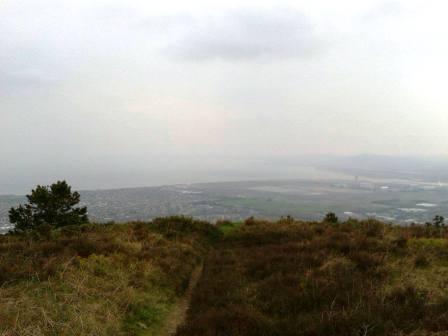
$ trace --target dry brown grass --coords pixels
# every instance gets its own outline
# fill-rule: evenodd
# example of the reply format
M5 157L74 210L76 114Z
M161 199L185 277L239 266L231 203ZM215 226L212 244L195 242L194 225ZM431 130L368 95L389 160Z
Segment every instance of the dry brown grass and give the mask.
M178 330L178 336L239 336L355 335L442 335L448 332L448 288L447 284L448 242L446 231L432 228L389 226L373 220L361 221L352 220L341 224L296 222L290 219L275 223L250 219L242 227L227 234L224 241L206 260L203 276L194 295L187 323Z
M251 219L243 223L220 223L224 237L217 228L207 223L180 217L156 219L151 223L131 223L123 225L87 225L80 227L68 227L50 232L36 232L20 236L0 236L0 335L158 335L173 306L185 292L193 269L205 258L203 274L193 295L186 323L178 331L179 336L209 336L370 335L445 335L448 329L448 230L428 227L401 227L386 225L376 221L349 221L341 224L300 222L287 217L275 223Z
M49 238L33 233L27 236L0 236L0 335L140 335L156 335L172 305L186 289L191 272L201 259L206 250L209 238L206 234L214 231L202 223L180 218L163 219L169 224L165 229L157 223L132 223L124 225L90 225L68 228L52 232Z

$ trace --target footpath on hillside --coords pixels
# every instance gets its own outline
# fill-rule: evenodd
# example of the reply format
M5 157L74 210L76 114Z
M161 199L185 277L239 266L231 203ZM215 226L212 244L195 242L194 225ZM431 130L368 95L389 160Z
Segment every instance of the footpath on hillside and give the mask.
M448 292L446 284L448 277L448 228L423 226L392 226L370 219L364 221L352 220L343 223L331 222L306 222L285 218L275 222L248 220L236 230L227 225L223 239L218 240L208 251L200 280L194 289L196 280L192 280L188 293L171 318L172 325L170 332L176 332L176 336L206 336L211 335L244 336L276 335L287 336L408 335L435 336L448 335ZM186 321L182 322L191 296L191 300Z
M160 332L160 336L171 336L176 334L177 328L185 322L192 295L195 288L202 274L203 268L203 262L200 265L196 267L191 276L188 287L183 297L177 302L168 316L163 327Z

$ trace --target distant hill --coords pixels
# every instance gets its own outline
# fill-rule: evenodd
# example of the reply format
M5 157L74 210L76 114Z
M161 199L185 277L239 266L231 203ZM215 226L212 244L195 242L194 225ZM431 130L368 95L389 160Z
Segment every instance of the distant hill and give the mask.
M310 163L323 168L345 172L354 175L388 178L405 178L436 182L440 181L444 182L448 182L448 158L438 158L430 157L426 158L412 157L403 157L380 155L366 155L349 156L345 157L327 157L310 158Z

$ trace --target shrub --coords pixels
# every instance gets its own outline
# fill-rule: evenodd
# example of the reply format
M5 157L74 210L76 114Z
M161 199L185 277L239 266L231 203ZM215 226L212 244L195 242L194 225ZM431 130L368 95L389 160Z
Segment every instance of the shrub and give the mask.
M421 254L418 254L414 259L414 263L415 267L419 268L423 268L428 266L430 263L428 259L425 255Z
M222 237L222 233L216 226L204 221L196 220L190 217L182 216L170 216L172 217L156 218L149 225L150 229L163 234L168 238L176 238L180 236L192 236L197 235L211 242L218 240Z

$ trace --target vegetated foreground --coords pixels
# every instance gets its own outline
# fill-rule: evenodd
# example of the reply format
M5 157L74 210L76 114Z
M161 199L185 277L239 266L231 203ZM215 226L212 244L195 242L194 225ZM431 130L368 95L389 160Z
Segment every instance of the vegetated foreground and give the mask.
M169 313L188 286L190 275L202 259L211 242L220 236L220 231L207 223L180 217L156 219L151 223L134 223L119 225L88 225L66 227L51 231L32 232L25 235L12 235L0 236L0 335L141 335L159 335Z
M242 335L248 336L275 335L281 336L306 335L448 335L448 233L443 227L393 227L371 220L359 222L352 220L341 224L297 222L289 218L276 223L249 221L239 229L229 232L219 246L210 253L206 259L203 276L192 299L187 323L178 330L177 336Z
M166 328L169 318L187 289L192 272L204 261L203 273L193 293L186 321L177 331L178 336L227 335L448 335L448 231L443 227L402 227L386 225L373 220L338 223L301 222L288 218L273 223L250 219L243 223L222 222L216 226L182 217L156 219L150 223L134 223L115 225L84 225L77 227L66 227L51 231L42 230L20 235L0 236L0 335L160 335Z

